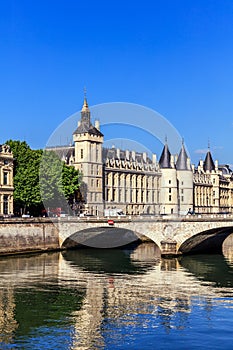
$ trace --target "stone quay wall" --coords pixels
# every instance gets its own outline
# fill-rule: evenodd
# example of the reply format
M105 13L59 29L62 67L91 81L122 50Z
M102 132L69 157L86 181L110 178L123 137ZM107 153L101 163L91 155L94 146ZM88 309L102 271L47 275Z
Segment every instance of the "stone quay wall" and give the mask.
M59 233L57 227L49 220L37 218L19 219L14 218L10 219L5 219L0 221L0 255L9 255L14 254L40 252L52 250L57 250L60 248L59 237Z

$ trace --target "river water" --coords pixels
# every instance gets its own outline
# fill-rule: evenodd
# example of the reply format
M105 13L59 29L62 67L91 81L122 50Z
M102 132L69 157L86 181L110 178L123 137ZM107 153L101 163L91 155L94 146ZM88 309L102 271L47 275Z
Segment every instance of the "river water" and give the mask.
M233 349L233 247L228 247L223 255L198 255L173 259L161 259L156 246L147 242L137 246L122 250L86 249L26 256L0 258L0 349L205 349Z

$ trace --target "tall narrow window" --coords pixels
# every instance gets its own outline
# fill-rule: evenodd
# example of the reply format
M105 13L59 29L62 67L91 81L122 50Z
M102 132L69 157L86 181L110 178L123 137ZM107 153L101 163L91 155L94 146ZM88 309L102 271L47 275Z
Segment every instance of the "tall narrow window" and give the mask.
M171 201L171 197L172 198L170 194L169 196L169 201Z
M83 158L83 149L80 150L81 152L80 156L82 160Z
M97 145L96 152L96 160L98 163L99 153L98 147Z
M3 212L4 214L8 214L8 195L4 195L3 198Z
M8 174L9 173L5 172L3 174L3 184L6 185L8 184Z

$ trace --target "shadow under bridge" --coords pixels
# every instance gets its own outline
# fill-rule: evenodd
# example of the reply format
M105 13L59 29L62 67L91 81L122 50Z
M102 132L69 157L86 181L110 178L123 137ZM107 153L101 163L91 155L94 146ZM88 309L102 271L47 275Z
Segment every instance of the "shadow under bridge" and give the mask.
M233 233L233 227L224 227L220 228L216 228L204 231L194 235L181 244L180 249L179 247L179 252L183 254L199 254L201 253L222 254L222 250L224 241Z
M123 228L115 227L89 227L89 228L74 232L68 237L65 240L62 244L62 248L69 249L82 246L96 248L115 248L124 246L140 240L138 236L131 230Z

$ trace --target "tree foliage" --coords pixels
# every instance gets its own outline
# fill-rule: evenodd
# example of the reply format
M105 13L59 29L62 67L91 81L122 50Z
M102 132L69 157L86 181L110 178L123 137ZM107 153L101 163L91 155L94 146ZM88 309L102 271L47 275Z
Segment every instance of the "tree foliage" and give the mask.
M76 195L78 190L79 190L81 180L81 176L79 172L72 166L68 166L64 164L63 163L62 180L62 184L65 197L68 201L70 205L71 204L75 201L75 195Z
M54 152L39 150L32 150L26 142L10 140L6 142L11 148L14 158L14 204L15 212L20 213L29 211L32 214L37 215L44 205L47 206L63 206L68 203L70 204L74 202L76 193L80 184L80 173L73 167L65 165Z
M10 147L13 153L14 161L14 206L15 210L18 214L26 212L32 208L34 209L41 206L41 198L39 184L39 173L38 171L41 158L42 152L41 150L32 150L25 141L16 141L10 140L6 142Z
M63 164L56 154L51 151L44 151L40 166L40 186L42 199L46 207L60 207L64 196L63 194L62 179L62 172Z

